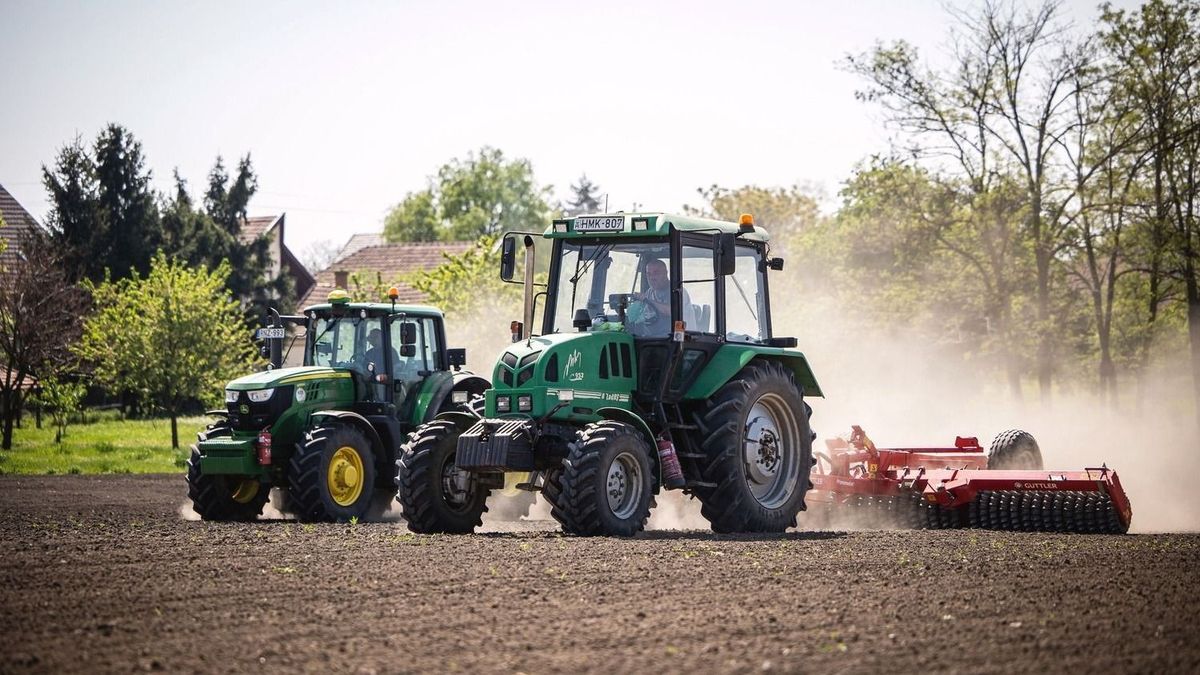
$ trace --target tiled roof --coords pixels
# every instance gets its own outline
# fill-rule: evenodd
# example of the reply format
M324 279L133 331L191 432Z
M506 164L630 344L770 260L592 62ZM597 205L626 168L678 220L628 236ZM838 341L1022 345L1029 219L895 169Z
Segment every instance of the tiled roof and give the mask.
M0 228L0 238L7 244L6 249L0 256L0 267L6 267L19 261L18 247L23 239L31 232L36 230L40 227L34 219L1 184L0 187L0 214L3 218L5 225Z
M324 301L329 292L335 288L336 273L340 271L350 274L359 273L370 273L370 282L374 282L374 273L379 271L385 284L396 283L400 293L399 301L405 303L420 303L426 300L424 294L399 280L403 277L415 271L431 269L445 262L445 255L460 255L473 247L475 242L416 242L384 244L363 247L336 261L316 275L317 282L299 302L299 308Z
M260 236L271 230L282 217L282 213L281 215L259 217L248 217L243 223L239 234L239 238L243 244L248 244L253 242Z
M364 248L386 244L382 233L361 233L353 235L338 253L334 260L335 263Z

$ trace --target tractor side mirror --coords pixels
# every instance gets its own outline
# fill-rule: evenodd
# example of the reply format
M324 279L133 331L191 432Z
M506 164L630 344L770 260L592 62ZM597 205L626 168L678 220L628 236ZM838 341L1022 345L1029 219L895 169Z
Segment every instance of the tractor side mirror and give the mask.
M501 261L500 278L505 281L510 281L513 279L515 272L516 241L514 237L507 236L503 239L502 246Z
M401 345L413 345L417 342L416 329L416 325L413 323L401 323Z
M714 275L725 276L733 274L736 269L736 235L732 233L721 233L716 236L714 244Z
M447 349L447 361L449 366L455 369L459 369L465 366L466 362L466 349L462 348L454 348L450 349Z
M399 350L400 355L403 357L412 357L416 355L416 348L415 344L402 344Z

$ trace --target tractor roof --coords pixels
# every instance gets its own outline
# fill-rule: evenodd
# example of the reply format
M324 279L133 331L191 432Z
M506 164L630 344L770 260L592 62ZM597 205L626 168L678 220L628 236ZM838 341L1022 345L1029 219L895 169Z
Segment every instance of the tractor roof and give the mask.
M545 233L548 238L607 237L625 237L662 236L667 235L671 226L680 231L739 233L746 239L756 241L769 241L769 236L766 230L756 226L751 229L744 229L737 223L675 214L648 212L630 213L619 212L610 214L590 214L555 220Z
M366 309L369 314L398 314L442 317L443 313L438 308L422 305L394 304L390 303L348 303L342 306L348 311ZM333 305L328 303L315 304L304 308L305 313L311 311L326 312L332 309Z

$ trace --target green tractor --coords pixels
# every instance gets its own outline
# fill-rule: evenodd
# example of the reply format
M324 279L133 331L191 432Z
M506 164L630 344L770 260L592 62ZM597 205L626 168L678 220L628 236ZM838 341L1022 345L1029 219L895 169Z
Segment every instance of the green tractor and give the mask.
M643 529L658 490L679 488L700 499L703 514L716 532L782 532L804 508L812 459L811 409L803 397L823 395L808 363L792 338L773 334L768 271L783 269L783 259L769 257L768 236L748 215L733 223L658 213L616 214L558 219L543 233L511 233L504 239L500 277L513 282L518 237L524 247L524 317L512 323L513 341L496 362L483 417L451 412L419 427L404 446L396 468L397 494L410 528L417 532L469 533L479 524L489 492L504 485L506 473L528 474L519 487L542 494L565 532L582 535L633 535ZM552 248L546 284L534 284L534 246L537 238L548 240ZM538 299L544 298L539 335L532 330Z
M209 412L221 418L201 433L188 461L187 480L194 510L205 520L252 520L261 514L272 487L284 490L283 509L304 521L368 519L384 512L394 496L393 467L405 436L417 426L450 409L469 409L490 383L464 370L465 349L446 349L443 313L430 307L395 304L396 291L392 290L393 303L351 303L343 290L330 293L329 302L308 307L301 316L280 316L273 311L272 325L258 332L270 348L271 368L231 381L225 390L226 410ZM303 367L281 368L285 323L305 327Z

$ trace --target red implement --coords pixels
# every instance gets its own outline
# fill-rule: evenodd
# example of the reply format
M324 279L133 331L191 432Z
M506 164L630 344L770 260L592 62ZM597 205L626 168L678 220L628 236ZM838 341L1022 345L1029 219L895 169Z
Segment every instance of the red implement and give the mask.
M806 500L810 508L828 506L835 514L845 508L867 508L894 524L919 528L972 527L1007 530L1106 533L1125 533L1132 518L1131 506L1115 472L1103 466L1075 471L1051 471L1039 469L988 469L990 455L996 457L996 443L992 453L985 453L975 437L959 437L952 448L877 448L860 427L854 426L849 440L827 439L828 453L815 453L811 480L813 485ZM1023 432L1005 432L1027 436L1040 467L1040 453L1031 437Z

